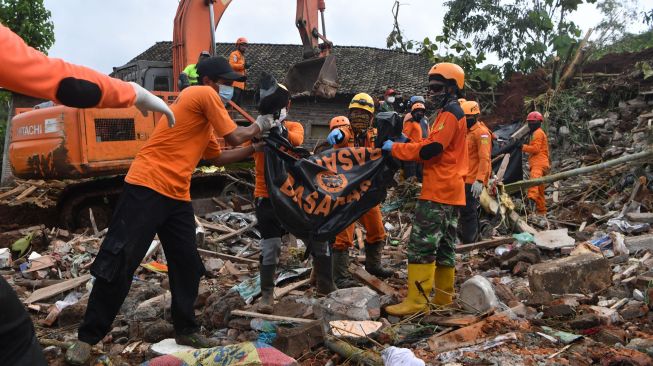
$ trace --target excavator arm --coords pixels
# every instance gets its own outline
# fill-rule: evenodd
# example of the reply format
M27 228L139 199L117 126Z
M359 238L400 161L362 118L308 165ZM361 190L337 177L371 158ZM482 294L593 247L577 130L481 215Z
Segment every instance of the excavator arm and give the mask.
M299 31L303 46L303 58L306 60L292 66L286 77L285 84L293 95L307 94L330 98L334 97L338 86L335 56L331 55L332 43L326 38L324 20L325 0L297 0L296 17L296 25ZM178 7L174 22L173 45L173 63L174 87L177 88L179 75L186 65L196 62L201 51L208 50L215 55L215 30L223 15L232 0L181 0ZM318 31L319 14L322 18L322 33Z

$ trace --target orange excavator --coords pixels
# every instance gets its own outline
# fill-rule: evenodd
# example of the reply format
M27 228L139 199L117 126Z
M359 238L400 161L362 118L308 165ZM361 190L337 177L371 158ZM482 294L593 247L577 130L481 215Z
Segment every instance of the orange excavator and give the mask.
M122 180L136 154L152 133L161 116L158 112L143 116L135 107L120 109L81 109L55 105L40 108L18 109L11 123L11 137L7 155L14 176L25 179L80 179L77 183L69 184L59 198L57 208L62 225L72 229L88 223L88 209L92 208L96 220L107 221L122 186ZM295 65L288 71L285 82L292 95L314 95L327 98L334 97L338 86L335 58L331 53L332 43L325 37L324 16L325 0L297 0L296 24L302 40L304 61ZM174 22L172 74L175 82L166 83L170 88L152 88L154 93L170 104L177 96L177 79L185 65L195 62L196 57L203 49L215 54L215 29L232 0L180 0ZM220 195L234 186L228 174L201 174L193 178L191 188L193 199ZM251 122L251 116L230 101L232 108ZM133 80L148 88L145 77L138 77ZM318 31L318 15L322 14L322 33Z

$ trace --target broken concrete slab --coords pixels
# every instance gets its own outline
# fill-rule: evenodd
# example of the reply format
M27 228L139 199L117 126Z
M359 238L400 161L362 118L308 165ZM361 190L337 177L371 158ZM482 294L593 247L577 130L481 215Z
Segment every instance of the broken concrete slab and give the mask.
M531 266L528 271L529 286L533 293L548 292L552 294L583 293L590 293L599 291L609 287L612 283L611 278L611 270L609 261L605 258L599 255L588 253L549 261Z
M383 323L378 321L363 321L341 320L329 321L330 332L337 337L353 338L357 339L361 338L365 339L370 335L378 331L383 325Z
M587 313L579 316L569 322L569 326L573 329L580 329L578 330L593 328L598 326L601 324L601 320L598 315L591 313Z
M606 121L605 119L600 118L598 119L591 120L587 122L589 130L590 129L592 129L600 127L604 125L605 125Z
M323 317L326 322L334 320L376 320L380 315L380 297L376 292L367 287L355 287L336 290L323 299L314 307L314 311L318 317Z
M632 236L626 237L625 243L627 248L631 251L646 250L653 251L653 234L647 234L649 235Z
M632 212L626 214L626 218L632 222L645 223L653 224L653 213L649 212L645 213L638 213Z
M648 307L645 303L638 301L633 301L629 303L623 308L619 311L619 315L620 314L624 320L628 321L645 316L649 311Z
M627 348L639 351L653 357L653 339L639 338L633 338L626 346Z
M593 314L598 316L602 324L609 325L621 324L624 320L616 310L605 307L593 305L588 308Z
M565 247L573 247L575 244L575 240L568 235L568 231L567 227L562 229L541 231L534 235L535 239L535 244L539 247L545 249L553 250Z

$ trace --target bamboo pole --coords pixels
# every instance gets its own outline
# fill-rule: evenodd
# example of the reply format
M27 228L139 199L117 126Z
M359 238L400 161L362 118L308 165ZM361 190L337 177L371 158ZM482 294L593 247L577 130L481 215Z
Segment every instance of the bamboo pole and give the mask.
M610 168L620 164L641 159L649 158L653 157L653 149L649 149L635 154L625 156L597 164L583 167L545 176L537 179L519 181L514 183L508 184L504 186L506 193L511 193L521 189L539 185L546 184L561 180Z

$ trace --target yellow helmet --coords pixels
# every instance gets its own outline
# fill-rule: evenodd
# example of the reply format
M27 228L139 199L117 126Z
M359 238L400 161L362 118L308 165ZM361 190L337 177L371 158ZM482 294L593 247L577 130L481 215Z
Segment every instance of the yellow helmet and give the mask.
M349 109L357 108L365 110L374 115L375 108L374 107L374 102L371 96L365 93L359 93L354 96L349 105Z
M459 65L452 63L444 62L433 65L428 74L429 76L429 80L437 80L439 79L443 81L447 80L450 81L454 81L460 90L464 89L464 71Z
M467 101L461 104L461 106L465 115L476 115L480 114L480 108L477 102L473 101Z
M348 118L344 116L335 116L337 117L332 118L329 125L330 130L334 129L335 128L345 126L350 126L350 122Z

